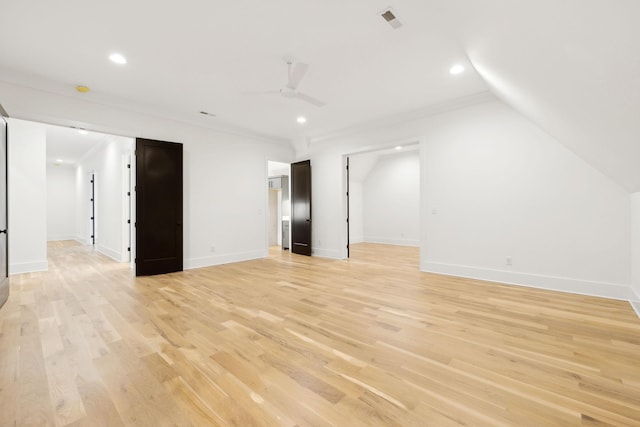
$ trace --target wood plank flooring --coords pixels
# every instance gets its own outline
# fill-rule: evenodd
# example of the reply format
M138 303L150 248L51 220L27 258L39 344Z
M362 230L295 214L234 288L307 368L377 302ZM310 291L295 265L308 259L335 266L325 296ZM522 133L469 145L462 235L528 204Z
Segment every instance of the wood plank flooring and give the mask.
M128 265L116 263L84 246L67 241L50 245L50 272L11 276L11 298L0 311L0 426L519 426L640 426L640 321L627 302L419 273L417 249L367 244L353 245L351 261L339 261L298 256L276 250L264 259L153 277L134 278Z

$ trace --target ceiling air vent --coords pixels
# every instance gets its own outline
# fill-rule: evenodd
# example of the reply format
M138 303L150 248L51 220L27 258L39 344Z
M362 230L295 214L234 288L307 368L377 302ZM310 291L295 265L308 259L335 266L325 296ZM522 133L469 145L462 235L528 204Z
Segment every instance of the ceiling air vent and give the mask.
M386 22L388 22L391 27L395 29L402 27L402 23L400 22L392 11L391 9L387 9L381 13L381 15Z

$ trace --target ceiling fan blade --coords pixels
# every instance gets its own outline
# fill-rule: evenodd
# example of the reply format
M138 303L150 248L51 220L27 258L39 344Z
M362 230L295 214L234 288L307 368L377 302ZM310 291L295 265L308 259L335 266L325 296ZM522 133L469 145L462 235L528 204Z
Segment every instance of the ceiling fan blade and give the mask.
M296 92L290 97L296 98L309 103L318 107L322 107L326 104L324 102L317 99L311 96L307 95L303 93Z
M290 73L288 81L286 87L293 90L296 90L306 73L310 65L303 63L296 63L293 68L293 69Z

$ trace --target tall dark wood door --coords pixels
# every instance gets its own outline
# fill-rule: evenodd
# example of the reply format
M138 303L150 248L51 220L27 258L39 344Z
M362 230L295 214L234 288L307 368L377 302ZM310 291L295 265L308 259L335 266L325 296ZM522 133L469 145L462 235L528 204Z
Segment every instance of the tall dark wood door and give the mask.
M7 151L7 142L8 138L6 121L0 115L0 307L5 303L9 295L8 264L8 242L7 219Z
M182 271L183 267L183 148L182 144L138 138L136 142L136 275L150 275Z
M311 208L311 165L309 160L291 164L291 202L292 206L291 215L291 233L292 245L291 249L293 253L305 255L311 255L312 249L312 240L311 231L312 227Z

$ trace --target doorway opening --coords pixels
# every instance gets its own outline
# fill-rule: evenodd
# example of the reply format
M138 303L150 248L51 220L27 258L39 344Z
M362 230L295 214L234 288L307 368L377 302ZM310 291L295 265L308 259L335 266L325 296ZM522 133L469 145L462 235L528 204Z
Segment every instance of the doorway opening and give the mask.
M46 161L46 193L47 201L46 218L47 224L46 239L48 243L67 241L72 241L78 244L93 246L95 250L120 262L129 262L131 258L131 200L132 185L130 171L131 157L133 153L133 139L131 138L59 126L33 123L33 127L44 127L45 133Z
M268 160L267 165L268 184L267 189L268 193L267 202L267 244L269 249L274 249L289 250L291 246L290 219L291 215L290 190L290 164Z
M346 177L345 181L346 209L347 259L356 259L360 256L378 257L382 263L400 262L396 259L388 256L392 251L395 256L409 260L411 264L419 268L420 224L420 167L419 144L415 142L406 144L364 152L345 155Z

